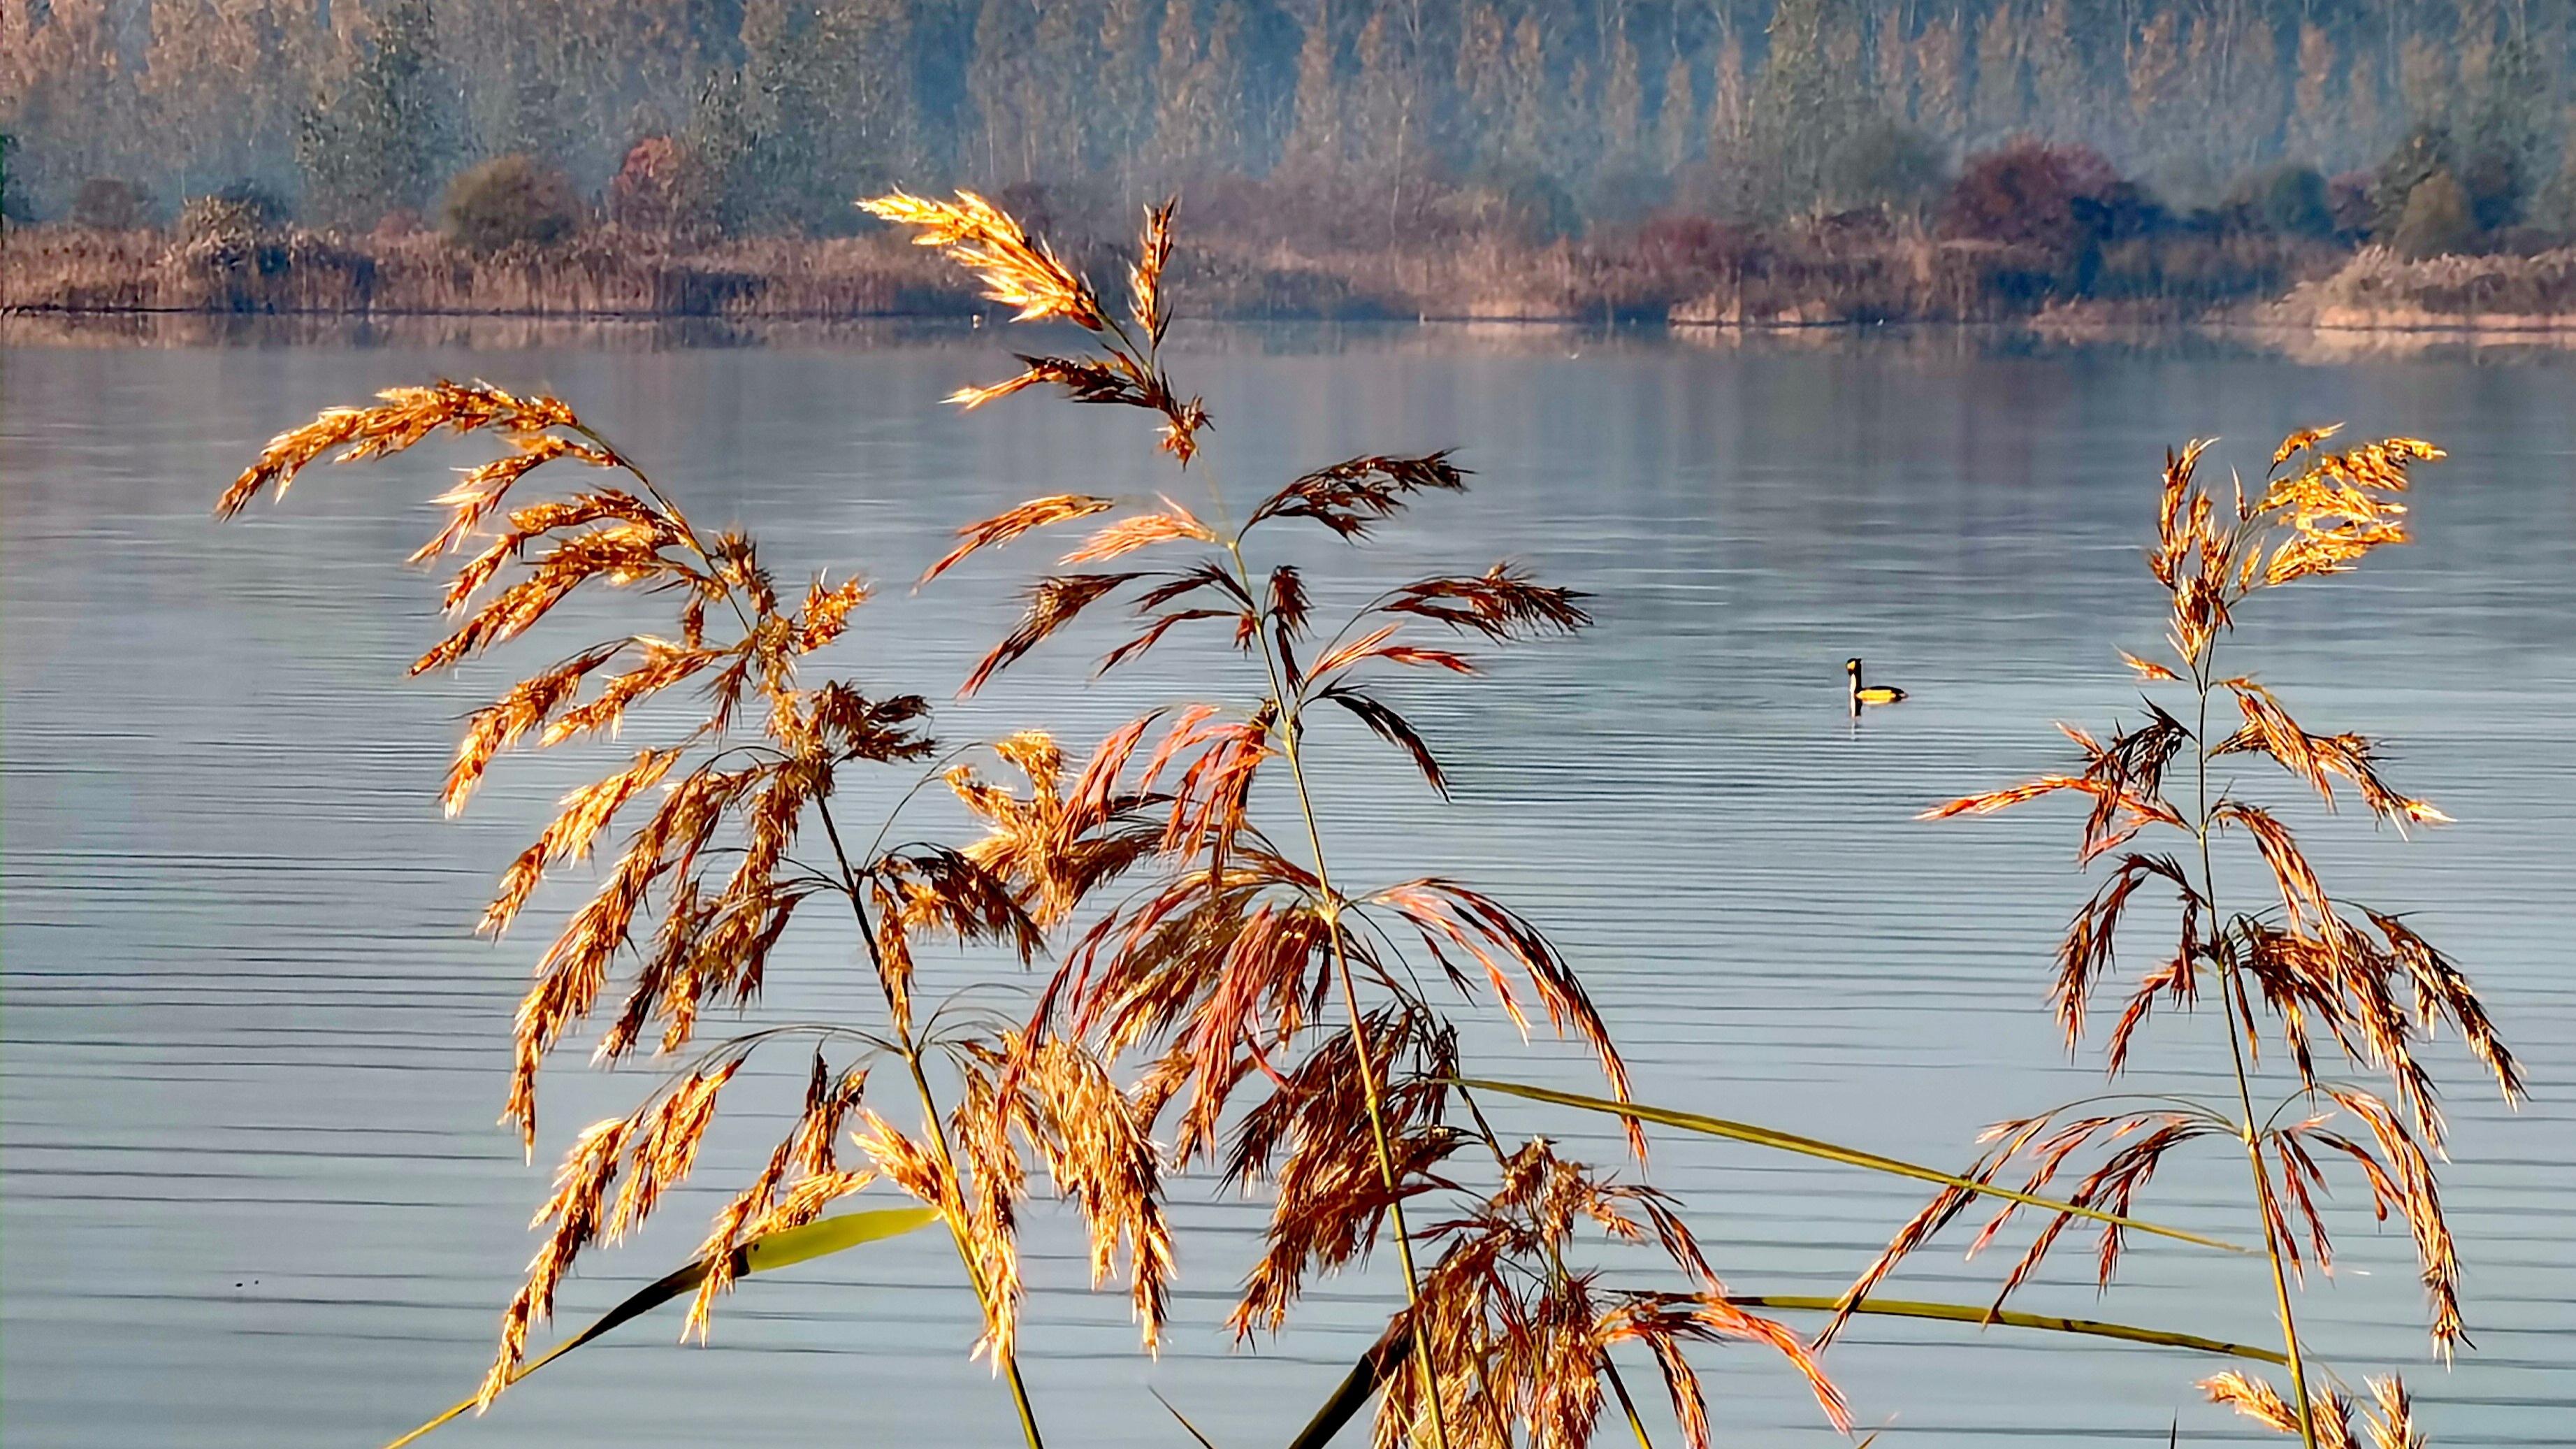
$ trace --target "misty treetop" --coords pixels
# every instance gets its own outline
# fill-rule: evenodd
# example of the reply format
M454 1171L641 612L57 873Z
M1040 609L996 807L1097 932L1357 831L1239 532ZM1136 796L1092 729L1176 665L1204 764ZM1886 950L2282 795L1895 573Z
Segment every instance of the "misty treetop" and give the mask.
M1743 218L1907 198L1964 154L2019 136L2087 145L2173 200L2214 200L2252 171L2289 161L2329 174L2384 166L2412 136L2425 174L2449 169L2477 226L2566 219L2562 158L2575 5L2566 0L1951 0L635 0L13 0L0 10L0 127L12 135L9 192L18 215L68 216L87 181L123 179L161 216L186 198L249 182L313 219L368 226L389 211L431 209L448 179L482 158L523 153L564 168L584 194L603 194L622 167L692 165L712 220L733 229L831 231L857 225L848 198L888 185L996 187L1079 176L1135 193L1218 176L1307 175L1378 185L1472 180L1560 230L1670 205ZM653 137L677 151L632 158Z

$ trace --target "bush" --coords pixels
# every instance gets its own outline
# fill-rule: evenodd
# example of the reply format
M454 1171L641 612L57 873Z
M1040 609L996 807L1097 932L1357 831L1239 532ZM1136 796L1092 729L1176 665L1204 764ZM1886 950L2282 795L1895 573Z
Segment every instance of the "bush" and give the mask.
M193 197L182 206L179 218L179 232L183 242L248 243L266 228L263 217L255 206L226 198L219 194Z
M652 136L634 143L608 189L607 206L610 219L622 227L660 237L701 236L715 225L719 199L716 179L691 146L667 136Z
M2375 170L2369 194L2371 216L2369 236L2385 243L2395 236L2415 188L2446 166L2449 147L2448 133L2436 126L2418 126L2403 138Z
M10 178L9 169L9 155L18 145L15 135L0 131L0 223L24 221L20 200Z
M2453 171L2469 208L2472 226L2484 232L2509 226L2523 219L2527 187L2524 159L2512 149L2487 138L2475 138L2459 148Z
M245 179L234 182L217 192L188 199L180 210L178 231L184 243L211 241L245 244L280 225L288 214L283 202L254 182Z
M77 225L98 230L117 231L135 230L146 225L149 206L149 195L139 183L117 178L98 177L83 181L76 194L70 219Z
M2119 175L2099 153L2082 145L2049 145L2025 139L1970 158L1943 204L1941 223L1944 234L2035 247L2059 254L2070 254L2094 238L2099 219L2078 213L2079 199L2109 210L2135 210L2145 196L2131 187L2123 209Z
M1556 177L1526 166L1485 165L1473 172L1455 199L1456 207L1474 227L1537 246L1580 234L1583 228L1583 213L1575 198Z
M2368 171L2353 171L2336 176L2328 184L2328 206L2336 234L2347 239L2365 239L2371 232L2374 217L2372 199L2373 176Z
M255 228L264 230L277 228L291 216L291 208L283 199L258 182L249 178L241 178L230 183L208 198L222 203L250 221Z
M2338 229L2327 180L2312 167L2286 162L2248 175L2231 187L2224 207L2237 224L2288 236L2326 236Z
M1824 180L1829 197L1846 204L1910 206L1938 194L1943 180L1942 156L1934 143L1920 132L1888 118L1877 115L1835 143L1824 161Z
M1671 213L1655 216L1639 227L1630 245L1630 254L1639 265L1661 272L1711 277L1723 276L1758 261L1766 247L1762 235L1749 226L1724 224L1708 217Z
M458 174L448 185L441 211L449 239L480 256L520 243L548 246L569 238L578 223L578 204L568 181L558 172L541 166L525 154L511 154L487 161Z
M2478 232L2468 192L2447 169L2437 170L2410 190L2391 242L2400 256L2413 260L2469 250Z

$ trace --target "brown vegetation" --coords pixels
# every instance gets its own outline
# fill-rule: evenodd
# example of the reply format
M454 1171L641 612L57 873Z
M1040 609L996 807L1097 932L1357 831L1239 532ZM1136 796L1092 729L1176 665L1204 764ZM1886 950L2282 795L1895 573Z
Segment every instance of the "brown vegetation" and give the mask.
M1313 1276L1353 1266L1389 1235L1409 1292L1386 1343L1380 1444L1426 1435L1442 1444L1584 1443L1618 1383L1609 1348L1636 1343L1660 1372L1687 1443L1707 1443L1706 1405L1684 1345L1743 1338L1786 1354L1839 1426L1843 1403L1796 1332L1732 1303L1668 1196L1491 1130L1458 1081L1457 1029L1422 992L1437 980L1527 1026L1523 996L1597 1053L1610 1091L1627 1095L1620 1057L1571 968L1532 923L1474 888L1432 873L1356 893L1334 883L1301 749L1313 705L1393 743L1445 789L1431 746L1370 689L1388 671L1476 672L1455 636L1496 644L1581 629L1579 598L1506 567L1399 584L1327 633L1297 566L1256 564L1246 544L1311 525L1352 543L1419 499L1465 487L1445 455L1353 458L1288 481L1221 534L1175 503L1099 527L1063 563L1104 563L1175 544L1201 551L1177 566L1052 575L1035 585L1027 617L966 680L970 693L1091 607L1127 592L1144 626L1111 664L1206 627L1260 666L1244 698L1149 711L1073 764L1046 735L1017 733L987 748L1027 789L1002 787L926 734L924 698L802 679L868 594L855 579L784 592L747 534L703 532L657 484L560 400L440 381L325 413L276 437L217 502L226 517L320 461L366 462L446 433L497 435L510 448L439 498L448 518L412 561L459 559L444 601L455 627L411 666L441 671L511 643L577 594L628 588L664 601L668 625L582 647L509 686L469 719L442 797L454 814L503 754L605 737L693 696L698 723L658 719L655 741L578 791L503 875L480 929L506 932L549 876L585 861L627 823L623 845L544 955L518 1013L506 1123L534 1147L540 1066L568 1037L595 1031L598 1062L649 1054L677 1064L634 1110L580 1131L536 1220L543 1234L476 1402L487 1405L530 1370L526 1344L578 1257L633 1232L691 1174L729 1082L763 1049L810 1050L810 1090L761 1172L719 1212L692 1269L696 1328L763 1242L805 1229L880 1177L946 1223L1031 1449L1042 1440L1014 1358L1021 1280L1015 1233L1035 1167L1089 1219L1095 1283L1122 1260L1145 1347L1155 1345L1175 1259L1161 1207L1163 1177L1201 1158L1275 1194L1267 1249L1232 1320L1238 1335L1277 1330ZM894 194L869 205L966 269L988 301L1090 333L1096 354L1023 357L1021 374L952 398L970 409L1040 384L1156 417L1161 451L1187 470L1210 419L1163 369L1170 207L1149 212L1122 309L980 198L941 202ZM706 1016L759 995L771 949L803 906L842 904L883 1017L698 1040ZM915 952L943 939L1061 962L1027 1021L915 996ZM944 779L983 837L887 847L835 792L842 777L884 768ZM1056 494L968 526L922 581L1032 531L1113 511L1116 500ZM1566 1260L1584 1229L1662 1247L1681 1280L1666 1291L1607 1286ZM524 480L558 463L618 480L523 503ZM876 1111L888 1078L921 1112L910 1132ZM1295 805L1267 825L1253 809L1262 780ZM1447 1216L1416 1234L1405 1213L1437 1192ZM1092 894L1133 874L1148 883L1100 909Z
M2476 329L2503 332L2576 328L2576 248L2563 248L2532 255L2441 256L2409 262L2388 248L2365 248L2332 274L2298 285L2276 305L2259 310L2258 319L2272 324L2333 329Z
M2101 738L2061 724L2082 755L2082 768L1936 806L1924 818L1983 815L2068 792L2088 801L2078 860L2110 862L2110 878L2076 914L2059 949L2051 1002L2069 1052L2081 1045L2116 963L2115 939L2145 893L2173 897L2177 945L2129 991L2105 1045L2105 1074L2123 1079L2150 1023L2216 1006L2233 1069L2233 1093L2208 1101L2177 1095L2096 1095L1986 1130L1991 1147L1967 1175L1988 1182L2009 1170L2035 1192L2089 1164L2068 1201L2125 1214L2171 1153L2231 1141L2248 1167L2291 1388L2286 1403L2269 1385L2232 1372L2203 1381L2210 1396L2317 1449L2353 1443L2342 1397L2318 1382L2293 1310L2292 1281L2333 1269L2327 1167L2357 1177L2377 1220L2402 1222L2414 1239L2434 1350L2446 1363L2463 1336L2456 1251L2435 1179L2446 1127L2422 1052L2446 1025L2510 1104L2524 1093L2522 1074L2464 973L2401 917L2329 893L2276 808L2212 770L2237 757L2270 761L2333 810L2341 788L2397 833L2449 819L2386 781L2377 744L2355 732L2311 733L2256 679L2222 673L2217 655L2247 607L2273 588L2350 571L2374 549L2407 541L2403 498L2413 463L2443 456L2427 442L2399 437L2329 452L2334 427L2293 432L2249 492L2243 479L2223 490L2200 479L2201 442L2168 457L2149 572L2170 597L2167 663L2121 654L2143 687L2169 686L2179 714L2150 699L2145 720ZM1854 1304L1972 1202L1956 1185L1934 1197L1846 1293ZM2268 900L2223 905L2212 855L2233 839L2261 864ZM1995 1307L2030 1279L2076 1217L2054 1213L2008 1272ZM2380 1391L2379 1443L2411 1443L2404 1388L2393 1378ZM2092 1255L2099 1285L2109 1287L2124 1252L2123 1228L2104 1225ZM2023 1208L2007 1203L1976 1235L1971 1254L1994 1239ZM2386 1076L2385 1095L2331 1075L2336 1067Z
M1384 236L1319 234L1292 243L1253 235L1254 198L1243 198L1200 251L1176 263L1169 285L1179 310L1206 319L1387 318L1640 321L1749 326L2010 319L2090 296L2131 303L2133 315L2169 320L2199 315L2212 305L2270 296L2329 267L2337 253L2323 243L2252 233L2167 234L2068 249L1936 232L1875 211L1754 228L1677 215L1589 240L1522 241L1505 230L1438 232L1390 246ZM958 315L977 310L972 294L891 237L718 239L685 224L643 179L620 209L640 225L609 224L555 245L506 238L504 224L478 231L488 250L415 229L356 234L224 224L193 226L179 235L16 227L0 257L0 306L19 311L696 316L754 318ZM1075 245L1072 255L1116 264L1115 247Z
M0 257L0 305L15 310L96 312L153 311L375 315L460 313L539 316L850 317L963 311L966 295L945 276L885 236L816 240L764 237L685 247L611 226L551 247L520 240L480 256L428 231L332 232L222 228L174 238L150 231L102 233L54 227L13 228Z
M449 238L479 259L519 244L543 250L571 238L581 219L581 207L567 178L521 153L486 161L460 173L449 181L441 206L443 226Z
M2240 1373L2205 1380L2208 1394L2332 1449L2351 1442L2346 1406L2310 1393L2286 1275L2328 1261L2320 1161L2357 1166L2378 1210L2412 1229L2443 1350L2459 1336L2455 1261L2432 1175L2443 1127L2416 1050L2444 1020L2513 1096L2520 1078L2461 974L2401 921L2328 897L2285 827L2247 796L2207 789L2213 757L2266 756L2332 803L2339 782L2396 825L2443 819L2383 781L2368 740L2306 733L2251 679L2215 677L2212 651L2247 598L2399 541L2406 467L2437 452L2405 438L2331 454L2316 431L2285 442L2257 498L2219 498L2195 479L2196 446L2168 464L2153 571L2172 596L2176 669L2131 659L2143 680L2192 686L2199 725L2168 715L2084 748L2085 767L1936 811L1976 814L2064 790L2092 797L2084 858L2119 853L2114 882L2080 913L2062 954L2057 1008L2073 1041L2131 895L2158 882L2179 897L2181 948L2133 994L2113 1036L2113 1072L2153 1008L2185 1014L2208 992L2242 1052L2268 1021L2297 1120L2256 1118L2241 1054L2236 1098L2211 1108L2159 1097L2120 1114L2062 1109L1998 1129L2004 1144L1959 1176L1768 1128L1632 1103L1620 1053L1569 960L1529 917L1436 869L1367 885L1339 870L1311 782L1310 727L1365 731L1446 792L1439 748L1387 702L1385 682L1477 674L1469 652L1588 628L1582 596L1506 564L1396 583L1344 614L1273 543L1309 528L1358 546L1387 518L1468 487L1449 453L1353 456L1236 500L1194 464L1213 422L1166 366L1172 207L1148 209L1119 304L997 206L892 193L867 203L1021 321L1068 324L1090 350L1019 356L1020 371L949 399L969 411L1034 388L1144 413L1178 477L1208 483L1207 519L1180 503L1050 493L964 527L922 585L1044 530L1089 521L962 688L971 694L1048 642L1123 605L1128 632L1099 670L1199 642L1208 682L1112 731L1079 761L1036 732L942 753L923 697L812 677L869 591L854 579L784 589L746 533L702 531L662 487L558 399L448 382L392 390L280 434L220 497L226 517L317 463L378 459L449 431L507 443L439 499L447 518L412 560L457 563L444 601L454 627L411 666L441 671L515 642L575 596L632 590L668 622L592 643L530 672L469 717L442 798L453 814L504 754L639 732L643 747L577 791L502 875L480 927L505 932L551 878L602 854L519 1006L505 1123L533 1149L541 1066L584 1034L604 1065L651 1055L671 1068L633 1110L578 1132L535 1223L542 1235L478 1397L401 1442L498 1396L533 1368L659 1302L693 1293L692 1328L741 1275L941 1221L1031 1449L1042 1433L1017 1369L1021 1224L1038 1170L1087 1223L1094 1284L1122 1276L1145 1348L1156 1345L1177 1260L1162 1193L1196 1163L1269 1201L1262 1249L1229 1320L1238 1338L1279 1330L1313 1282L1394 1246L1406 1299L1298 1444L1319 1445L1376 1396L1378 1446L1582 1446L1616 1411L1647 1437L1617 1355L1651 1364L1691 1449L1712 1441L1692 1346L1735 1339L1777 1350L1839 1428L1850 1420L1818 1353L1850 1313L1974 1321L1978 1309L1867 1297L1903 1256L1979 1197L2049 1217L2004 1288L2009 1294L2073 1222L2097 1224L2106 1285L2130 1230L2223 1250L2229 1242L2129 1218L2130 1199L2170 1148L2234 1136L2249 1161L2284 1334L2284 1354L2182 1333L1995 1312L1985 1320L2287 1364L2292 1398ZM1674 1200L1644 1176L1648 1121L1943 1185L1842 1301L1731 1295ZM619 1242L689 1177L745 1062L783 1049L809 1054L807 1094L757 1173L718 1211L696 1259L540 1359L525 1352L578 1256ZM882 1011L702 1040L702 1027L760 995L774 944L808 904L828 910ZM1466 1076L1452 999L1577 1042L1601 1071L1603 1098ZM1025 1018L917 995L918 949L979 943L1000 965L1054 963ZM1596 1167L1495 1127L1484 1104L1502 1096L1624 1117L1630 1162ZM2279 887L2280 907L2221 913L2206 853L2228 833L2247 838ZM1654 1249L1670 1267L1663 1286L1604 1276L1583 1249L1599 1241ZM878 771L914 785L884 816L860 820L838 785ZM944 782L971 834L952 842L902 816ZM2192 836L2200 867L2126 850L2151 825ZM2404 1386L2387 1381L2367 1432L2413 1442ZM2315 1073L2322 1052L2391 1077L2394 1101ZM920 1207L824 1215L881 1180ZM1754 1310L1828 1308L1837 1316L1814 1340ZM600 482L527 503L530 476L573 468ZM2104 1158L2064 1202L2036 1195L2088 1149ZM2168 764L2199 764L2189 810L2163 793ZM2243 727L2210 734L2211 699L2233 701Z

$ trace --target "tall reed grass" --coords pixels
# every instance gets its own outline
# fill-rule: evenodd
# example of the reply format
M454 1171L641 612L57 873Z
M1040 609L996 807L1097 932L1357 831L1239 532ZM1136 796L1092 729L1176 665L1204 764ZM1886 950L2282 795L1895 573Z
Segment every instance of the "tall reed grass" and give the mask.
M2307 735L2250 679L2217 677L2212 653L2243 600L2398 538L2393 491L2430 447L2402 439L2336 454L2294 437L2258 499L2225 503L2195 484L2196 447L2169 467L2156 575L2173 593L2179 671L2135 660L2143 677L2193 689L2198 727L2167 714L2087 750L2086 770L1948 807L1974 813L2063 789L2092 795L2088 860L2154 824L2191 836L2202 864L2130 852L2070 936L2059 993L2071 1040L2130 895L2161 880L2182 900L2182 951L2139 991L2115 1036L2114 1068L2152 1005L2220 992L2232 1043L2250 1052L2259 997L2297 1069L2291 1099L2350 1113L2365 1132L2256 1118L2249 1058L2234 1116L2213 1108L2030 1118L1964 1175L1776 1129L1633 1101L1611 1029L1540 924L1428 861L1401 879L1361 882L1333 846L1356 827L1319 807L1310 729L1357 729L1446 793L1441 747L1387 702L1388 679L1473 677L1478 649L1565 638L1591 626L1582 596L1508 564L1394 581L1339 615L1279 543L1303 529L1361 546L1384 521L1469 487L1452 453L1353 456L1237 497L1201 457L1212 418L1166 357L1173 208L1148 210L1118 305L1010 216L969 193L944 201L893 193L865 204L1022 321L1070 324L1087 350L1022 354L1018 373L950 399L968 411L1034 388L1143 413L1177 478L1203 485L1205 505L1051 493L965 526L922 584L1046 529L1087 530L1026 592L1026 613L964 679L970 694L1062 634L1126 606L1101 672L1194 640L1209 664L1198 700L1149 708L1077 758L1035 731L953 748L930 736L926 698L828 675L824 657L870 592L855 579L778 580L747 533L709 530L566 402L477 383L398 388L278 435L218 501L226 517L320 462L366 462L450 433L491 435L506 451L464 474L413 562L450 568L451 632L411 665L427 673L512 645L578 595L625 594L652 617L533 668L469 718L443 794L454 814L504 755L634 731L649 741L562 806L503 874L480 929L505 933L549 878L602 858L520 1002L504 1121L533 1151L542 1065L575 1038L604 1066L649 1056L669 1069L632 1109L579 1132L535 1221L542 1236L477 1394L397 1443L492 1402L527 1373L662 1303L685 1297L694 1333L741 1277L940 1222L1027 1444L1042 1445L1042 1416L1019 1374L1020 1225L1039 1171L1087 1223L1094 1286L1121 1281L1147 1352L1159 1343L1177 1260L1164 1194L1194 1167L1269 1199L1263 1246L1227 1321L1237 1340L1279 1331L1315 1281L1392 1246L1404 1288L1377 1340L1295 1442L1319 1446L1374 1400L1379 1445L1581 1445L1614 1416L1652 1442L1620 1360L1655 1372L1683 1443L1715 1437L1692 1347L1732 1339L1774 1349L1838 1428L1851 1420L1820 1353L1850 1314L2005 1323L2287 1364L2300 1426L2325 1444L2340 1411L2311 1398L2284 1275L2301 1271L2292 1212L2323 1262L2316 1159L2340 1153L2417 1229L2442 1344L2458 1336L2450 1250L2429 1168L2441 1124L2412 1051L2437 1013L2460 1028L2512 1095L2520 1080L2457 971L2391 915L2348 921L2260 806L2205 783L2211 758L2263 753L2327 795L2334 775L2401 824L2440 817L2385 785L2359 737ZM2077 1219L2100 1227L2105 1281L2130 1231L2244 1253L2225 1240L2130 1217L2130 1197L2170 1146L2233 1133L2246 1149L2285 1330L2282 1354L2185 1332L1869 1296L1902 1256L1977 1197L2050 1217L2006 1294ZM1730 1293L1679 1202L1645 1176L1648 1124L1940 1184L1941 1195L1842 1299ZM693 1171L731 1083L755 1054L800 1053L809 1086L762 1165L717 1212L693 1260L536 1358L528 1350L576 1260L631 1235ZM875 987L872 1017L719 1034L709 1014L756 999L781 934L817 909L841 923L848 967ZM1469 1074L1457 1009L1574 1039L1598 1062L1603 1096ZM1046 974L1025 1018L919 994L914 959L936 942L979 942ZM1549 1137L1498 1132L1485 1106L1499 1098L1622 1119L1630 1161L1576 1162ZM2281 885L2281 908L2220 916L2205 851L2231 833L2251 838ZM2321 1041L2392 1073L2398 1105L2313 1074ZM981 834L922 840L916 800L942 783ZM1664 1259L1666 1281L1605 1280L1590 1244L1639 1246ZM857 816L839 787L867 776L900 786L892 811ZM2278 1419L2261 1380L2222 1373L2209 1391ZM2088 1147L2113 1156L2063 1200L2042 1193ZM2164 799L2165 767L2198 752L2190 807ZM2211 700L2237 702L2244 728L2210 736ZM1825 1332L1805 1336L1772 1312L1831 1312Z
M2262 310L2262 318L2273 323L2335 329L2474 327L2499 331L2560 330L2576 327L2576 248L2562 248L2533 255L2442 256L2410 261L2383 247L2368 247L2330 275L2299 284L2275 306Z
M2201 479L2202 442L2168 455L2148 572L2169 597L2168 662L2121 654L2141 684L2178 696L2178 712L2149 697L2144 720L2101 737L2061 725L2082 755L2078 768L1939 805L1925 819L1986 814L2064 792L2087 799L2078 859L2109 865L2109 880L2077 912L2058 950L2052 1005L2069 1051L2081 1045L2142 891L2174 899L2172 950L2129 991L2104 1044L2106 1075L2123 1080L2157 1010L2192 1015L2206 999L2218 1009L2234 1091L2210 1102L2170 1093L2090 1097L1986 1130L1987 1151L1968 1176L1990 1182L2010 1172L2033 1192L2084 1169L2068 1201L2123 1214L2173 1152L2228 1142L2246 1161L2249 1208L2259 1229L2290 1394L2234 1370L2202 1381L2208 1395L2315 1448L2354 1443L2347 1394L2321 1383L2295 1315L2293 1285L2334 1262L2324 1209L2330 1166L2359 1177L2376 1218L2405 1223L2418 1258L2434 1352L2446 1362L2462 1338L2457 1255L2435 1178L2445 1130L2433 1079L2418 1053L2446 1023L2510 1104L2523 1095L2522 1074L2464 973L2401 916L2329 893L2273 804L2213 767L2240 757L2270 762L2333 809L2340 787L2397 832L2448 821L2431 803L2402 794L2382 775L2378 747L2360 733L2312 733L2255 677L2225 673L2219 655L2246 610L2283 586L2349 571L2372 550L2406 541L2404 494L2412 465L2444 456L2428 442L2400 437L2331 451L2332 427L2285 437L2256 487L2213 488ZM1949 1187L1906 1224L1844 1296L1853 1304L1969 1205L1970 1193ZM2381 1446L2419 1443L2403 1381L2375 1380L2369 1434ZM2223 901L2215 854L2230 843L2251 855L2270 888L2259 902ZM1996 1308L2033 1277L2075 1217L2053 1213L2006 1274ZM2094 1275L2107 1288L2123 1256L2124 1228L2105 1223L2095 1239ZM2023 1207L2008 1203L1982 1227L1970 1252L1991 1243ZM2384 1076L2384 1091L2330 1075L2335 1067Z
M2342 254L2328 244L2261 233L2171 233L2108 244L2082 260L2051 247L1936 235L1915 220L1870 214L1798 218L1762 228L1671 216L1577 238L1536 239L1497 225L1429 225L1391 240L1382 229L1307 224L1292 242L1278 232L1280 211L1309 199L1292 187L1243 193L1216 188L1236 221L1177 262L1166 284L1200 317L1596 321L1609 318L1748 328L1887 321L1996 321L2073 305L2142 320L2192 319L2219 305L2264 301L2330 271ZM691 240L609 224L548 247L523 242L478 255L428 231L361 233L203 225L203 217L175 232L101 232L56 225L16 228L0 258L0 308L53 310L776 318L962 314L972 303L950 278L889 236ZM1064 251L1076 264L1107 260L1124 241L1089 219Z
M105 233L50 226L14 229L0 264L0 306L21 310L343 314L348 315L471 314L546 316L862 317L906 313L956 315L964 295L889 238L753 238L677 250L664 238L603 227L555 247L520 243L485 255L469 254L430 231L354 235L306 230Z

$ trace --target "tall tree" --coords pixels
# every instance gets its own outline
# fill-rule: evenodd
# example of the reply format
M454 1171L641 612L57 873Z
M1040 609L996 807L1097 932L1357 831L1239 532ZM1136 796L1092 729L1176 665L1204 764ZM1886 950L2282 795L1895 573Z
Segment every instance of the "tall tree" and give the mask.
M2296 57L2297 77L2294 86L2292 115L2285 141L2288 158L2338 170L2350 155L2344 131L2347 123L2335 91L2340 66L2336 43L2324 25L2308 20L2301 23Z
M302 118L296 154L307 183L306 206L320 217L364 225L391 208L427 208L462 148L461 85L441 60L431 0L394 0L372 17L364 47L355 65L339 81L325 83Z

